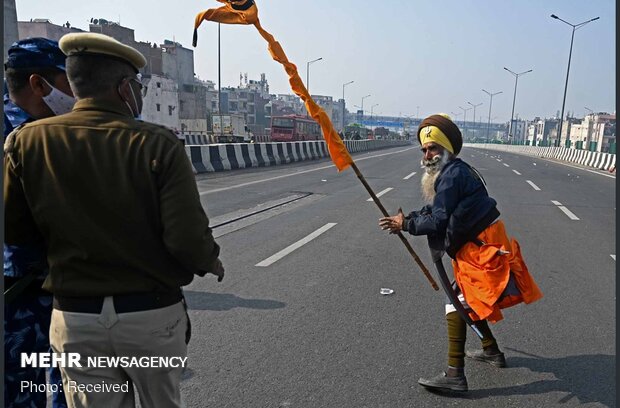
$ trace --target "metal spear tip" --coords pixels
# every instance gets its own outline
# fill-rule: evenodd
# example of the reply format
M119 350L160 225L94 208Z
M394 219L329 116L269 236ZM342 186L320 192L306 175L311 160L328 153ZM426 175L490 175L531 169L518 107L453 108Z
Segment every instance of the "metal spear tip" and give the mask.
M598 17L591 19L590 22L593 21L600 19L600 17Z
M555 19L559 19L559 17L554 14L550 14L552 15L550 17Z

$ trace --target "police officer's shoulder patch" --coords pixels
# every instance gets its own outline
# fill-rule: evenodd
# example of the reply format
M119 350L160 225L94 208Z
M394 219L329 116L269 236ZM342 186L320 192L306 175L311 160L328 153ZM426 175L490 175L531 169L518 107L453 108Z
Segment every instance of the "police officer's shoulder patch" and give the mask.
M14 130L9 133L5 140L4 147L4 154L9 160L14 171L18 174L20 174L21 167L20 163L15 156L15 142L21 129L27 124L25 122L14 129Z
M4 153L6 154L11 153L14 149L14 145L17 134L26 124L27 123L23 123L18 126L12 130L6 138L4 142Z

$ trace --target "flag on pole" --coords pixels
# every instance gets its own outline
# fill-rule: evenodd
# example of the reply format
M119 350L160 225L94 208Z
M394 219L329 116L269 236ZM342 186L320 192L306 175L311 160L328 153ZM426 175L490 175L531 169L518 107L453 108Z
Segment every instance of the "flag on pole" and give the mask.
M334 128L329 116L311 97L302 81L294 64L290 62L278 41L269 33L262 28L258 16L258 11L255 0L216 0L225 5L218 8L209 9L198 14L195 19L193 41L193 46L197 46L197 30L203 21L210 21L229 24L254 25L263 38L268 42L268 49L273 59L283 65L289 77L289 82L293 92L302 99L308 112L313 119L319 123L332 160L339 171L344 170L354 163L341 138Z

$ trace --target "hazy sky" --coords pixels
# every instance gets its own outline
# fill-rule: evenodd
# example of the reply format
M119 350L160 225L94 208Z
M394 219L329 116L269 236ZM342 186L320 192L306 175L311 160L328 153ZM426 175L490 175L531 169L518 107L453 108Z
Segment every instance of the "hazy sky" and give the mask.
M596 111L615 112L615 2L611 0L410 0L361 1L357 0L257 0L262 26L277 38L305 81L307 62L320 57L324 59L310 66L310 93L342 97L342 84L352 80L345 93L348 109L361 104L361 97L372 94L363 101L365 111L375 104L374 113L389 115L416 115L418 105L420 116L438 112L463 112L458 107L469 107L468 103L485 103L476 109L476 116L487 120L490 99L481 89L503 93L494 97L492 116L496 122L510 120L515 80L503 67L519 73L533 68L533 72L519 77L515 113L524 118L551 117L561 109L572 28L561 21L550 18L553 13L574 25L598 16L598 20L576 30L566 104L566 110L582 116L586 106ZM87 30L90 18L104 18L134 29L136 40L162 43L164 39L174 40L191 49L194 16L200 11L222 5L216 1L98 0L16 0L18 19L46 18L59 25L68 21L75 27ZM272 93L291 93L283 67L270 58L264 41L252 26L221 25L222 86L239 85L239 72L247 72L249 79L257 79L265 72ZM204 22L199 31L198 47L194 49L195 71L200 78L217 81L217 23ZM472 119L472 110L467 113L468 120Z

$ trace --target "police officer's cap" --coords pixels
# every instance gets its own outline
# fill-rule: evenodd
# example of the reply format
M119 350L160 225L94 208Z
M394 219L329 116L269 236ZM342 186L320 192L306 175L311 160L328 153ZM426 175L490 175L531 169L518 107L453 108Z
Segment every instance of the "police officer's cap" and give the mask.
M8 57L4 68L22 69L39 68L56 68L65 71L65 61L66 57L59 47L58 42L45 38L37 37L20 40L12 44L7 53Z
M146 65L146 58L138 51L132 47L124 44L109 36L97 33L72 33L64 35L60 40L59 44L62 51L69 57L84 55L98 55L114 59L123 61L131 65L137 71Z

